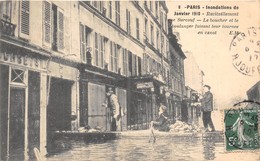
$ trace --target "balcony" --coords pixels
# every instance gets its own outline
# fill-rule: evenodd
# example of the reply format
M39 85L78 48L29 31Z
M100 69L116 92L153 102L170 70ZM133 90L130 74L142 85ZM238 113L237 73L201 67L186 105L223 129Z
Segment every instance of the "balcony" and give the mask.
M3 34L10 36L14 36L16 34L14 34L16 27L17 26L5 20L1 19L0 20L1 24L0 22L0 32Z

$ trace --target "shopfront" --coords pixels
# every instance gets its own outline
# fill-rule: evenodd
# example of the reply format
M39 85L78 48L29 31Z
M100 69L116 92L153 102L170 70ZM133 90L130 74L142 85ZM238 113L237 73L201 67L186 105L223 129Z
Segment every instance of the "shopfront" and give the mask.
M146 75L148 76L143 76L133 77L127 78L126 82L128 82L127 87L128 95L127 99L128 105L128 129L132 130L136 130L145 129L149 128L150 122L155 119L158 115L158 114L160 103L166 103L164 99L165 99L164 93L162 88L164 84L163 82L156 79L152 76L150 75Z
M110 72L106 70L87 65L80 68L80 127L90 126L92 128L100 128L103 130L110 131L111 125L111 119L110 110L107 106L108 99L107 94L108 88L111 87L118 98L118 101L122 109L122 117L120 127L116 130L121 131L127 129L127 102L126 97L127 99L127 93L125 88L119 83L123 78L123 77L114 73Z
M33 148L35 147L44 151L44 140L41 139L41 133L45 133L44 128L41 128L44 117L41 117L41 113L45 111L43 100L45 100L41 94L41 89L43 93L47 85L43 82L46 78L46 71L47 61L49 58L48 54L36 50L34 51L23 48L17 46L4 43L1 43L0 60L0 123L1 155L1 159L11 158L18 158L22 160L33 156Z
M52 153L53 147L53 134L58 131L60 132L65 131L77 130L79 126L78 127L79 121L79 86L78 79L79 73L77 68L77 64L73 62L69 62L61 58L52 58L48 65L47 79L46 84L47 84L46 99L47 114L46 118L47 122L46 129L47 127L47 151Z

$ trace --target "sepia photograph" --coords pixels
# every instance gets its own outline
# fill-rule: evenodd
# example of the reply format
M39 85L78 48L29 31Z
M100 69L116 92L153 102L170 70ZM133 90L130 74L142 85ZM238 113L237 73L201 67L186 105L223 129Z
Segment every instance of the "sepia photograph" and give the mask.
M7 161L192 161L205 161L209 160L220 161L260 161L260 28L260 0L166 0L134 1L130 0L114 1L104 0L100 1L62 0L0 0L0 161Z

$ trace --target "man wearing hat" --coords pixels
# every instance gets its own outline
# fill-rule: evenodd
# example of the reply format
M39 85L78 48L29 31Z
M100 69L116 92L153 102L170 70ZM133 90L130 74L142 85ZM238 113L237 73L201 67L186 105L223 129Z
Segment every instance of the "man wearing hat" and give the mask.
M114 93L113 89L110 87L109 86L107 94L108 98L108 105L107 105L110 110L111 114L111 131L115 131L119 128L120 124L121 117L120 112L120 107L117 96Z
M203 95L202 102L202 107L203 117L202 115L203 124L205 128L206 132L208 132L208 127L209 125L213 133L214 130L215 132L215 128L212 121L211 117L211 113L213 110L213 96L211 92L210 91L211 87L208 85L204 85L204 90L205 94Z

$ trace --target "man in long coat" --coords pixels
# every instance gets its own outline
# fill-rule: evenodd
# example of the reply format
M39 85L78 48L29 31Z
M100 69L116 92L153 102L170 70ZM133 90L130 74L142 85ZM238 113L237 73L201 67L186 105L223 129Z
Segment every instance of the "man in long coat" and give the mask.
M203 117L202 115L203 124L207 133L208 129L208 126L210 126L211 130L214 131L215 131L215 128L212 121L211 117L211 113L213 110L213 96L211 92L210 91L211 87L208 85L204 85L204 89L205 93L203 96L202 101L202 107Z
M119 104L117 96L115 95L113 89L110 87L109 87L107 95L108 97L108 108L110 109L111 117L111 131L115 131L120 130L119 127L120 129L121 113L120 108L120 104Z

